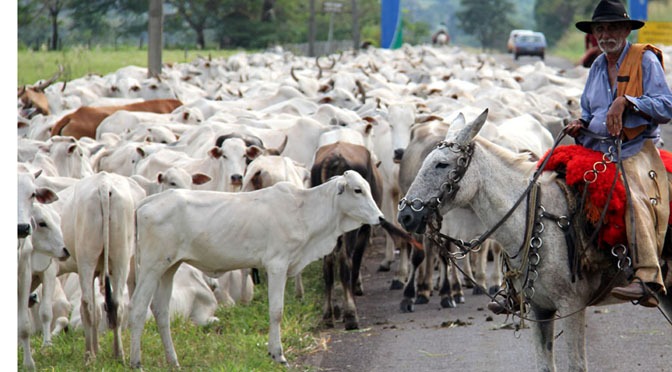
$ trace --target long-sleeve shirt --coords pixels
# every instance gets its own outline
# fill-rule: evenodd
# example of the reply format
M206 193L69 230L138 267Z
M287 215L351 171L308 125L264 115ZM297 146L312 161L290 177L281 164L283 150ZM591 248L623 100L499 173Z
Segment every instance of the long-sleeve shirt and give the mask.
M666 123L672 120L672 92L666 82L664 70L654 53L646 50L642 58L642 71L643 93L640 97L625 96L639 111L651 117L650 121L640 115L627 111L625 112L623 126L630 128L646 125L646 129L638 136L622 144L621 158L627 158L640 151L645 139L653 139L656 143L660 138L660 130L658 125ZM591 67L581 99L582 119L588 123L589 130L603 137L610 137L606 127L606 118L610 105L618 95L615 88L610 85L606 56L602 54L596 59ZM583 135L578 135L576 142L588 148L607 153L614 142L614 138L602 140ZM619 69L631 45L628 41L616 64Z

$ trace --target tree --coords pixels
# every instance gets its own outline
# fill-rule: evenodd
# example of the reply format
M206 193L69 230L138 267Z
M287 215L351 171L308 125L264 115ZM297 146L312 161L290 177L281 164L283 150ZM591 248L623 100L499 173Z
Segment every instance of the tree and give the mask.
M175 6L178 12L184 20L192 29L196 34L196 43L199 49L205 49L206 44L205 35L205 30L217 21L218 12L221 2L214 0L168 0L167 2L172 5Z
M463 30L468 33L475 36L479 41L483 49L489 48L496 49L504 49L506 44L506 39L509 31L516 27L509 18L510 10L514 5L508 0L461 0L461 9L456 14L459 22Z
M535 5L534 14L538 30L544 33L549 46L553 46L562 37L565 32L574 22L575 14L582 14L589 8L593 7L594 2L589 0L538 0Z

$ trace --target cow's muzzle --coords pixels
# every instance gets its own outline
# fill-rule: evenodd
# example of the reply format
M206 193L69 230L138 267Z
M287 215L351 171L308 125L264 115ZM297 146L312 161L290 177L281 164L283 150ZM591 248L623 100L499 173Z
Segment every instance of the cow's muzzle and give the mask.
M70 256L70 254L67 248L63 247L62 252L63 255L60 258L59 256L59 261L63 261L67 260Z
M18 226L18 238L20 239L25 238L31 234L32 232L32 228L30 224L24 223L19 223Z

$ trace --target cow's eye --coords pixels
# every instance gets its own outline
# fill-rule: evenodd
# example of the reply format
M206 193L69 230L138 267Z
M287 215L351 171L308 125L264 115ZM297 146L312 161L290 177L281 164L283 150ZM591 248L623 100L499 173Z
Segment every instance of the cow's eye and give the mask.
M171 186L177 186L175 182L171 182L170 185Z
M362 190L360 189L354 189L354 192L358 194L362 193Z
M450 165L447 163L437 163L436 168L441 168L439 169L446 168Z
M47 223L43 221L42 221L38 223L38 226L41 227L45 228L47 227Z

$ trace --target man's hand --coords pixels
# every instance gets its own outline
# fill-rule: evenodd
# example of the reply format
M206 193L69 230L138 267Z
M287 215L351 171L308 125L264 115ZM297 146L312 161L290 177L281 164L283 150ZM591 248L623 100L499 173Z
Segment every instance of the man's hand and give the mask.
M610 135L615 136L619 136L623 126L622 119L623 113L625 109L628 102L623 96L618 96L612 103L608 111L606 121L606 128Z
M563 129L566 134L572 137L576 137L580 133L580 129L584 127L582 122L578 119L573 120L567 124L567 126Z

